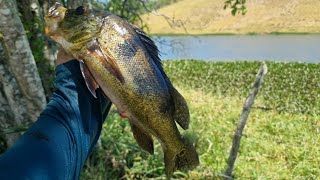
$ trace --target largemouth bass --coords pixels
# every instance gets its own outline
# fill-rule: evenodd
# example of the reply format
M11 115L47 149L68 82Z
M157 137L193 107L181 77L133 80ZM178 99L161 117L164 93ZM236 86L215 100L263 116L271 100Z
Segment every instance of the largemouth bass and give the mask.
M45 33L62 46L65 50L76 58L81 61L81 69L87 85L92 94L95 96L95 90L99 87L118 109L121 114L128 117L134 137L141 148L153 154L153 136L157 138L161 144L164 154L165 169L167 177L170 178L172 174L176 169L183 170L189 170L195 168L199 163L198 155L193 145L184 137L180 133L176 125L176 121L183 129L188 129L189 123L189 112L187 104L185 100L182 96L173 86L164 71L158 54L158 50L154 43L143 31L117 16L107 12L98 12L86 9L85 7L81 6L76 9L67 9L57 2L53 7L51 7L48 14L45 18L46 24Z

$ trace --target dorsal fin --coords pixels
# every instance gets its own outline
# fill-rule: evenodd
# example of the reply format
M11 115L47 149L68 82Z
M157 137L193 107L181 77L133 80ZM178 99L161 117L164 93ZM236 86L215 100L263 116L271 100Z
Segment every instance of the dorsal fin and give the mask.
M167 85L171 85L171 82L167 76L163 69L161 60L159 56L159 52L158 48L155 44L153 40L141 29L138 27L134 25L132 25L134 29L139 36L140 39L145 46L146 49L151 58L160 71L164 78L165 78Z
M165 80L168 88L170 92L174 105L174 113L173 115L176 122L184 129L188 129L190 116L189 114L189 110L186 102L182 95L174 88L170 80L164 71L163 67L162 66L161 60L159 57L159 51L153 40L146 35L146 33L136 26L134 24L133 27L137 34L139 35L140 39L145 46L146 49L151 58L161 73Z

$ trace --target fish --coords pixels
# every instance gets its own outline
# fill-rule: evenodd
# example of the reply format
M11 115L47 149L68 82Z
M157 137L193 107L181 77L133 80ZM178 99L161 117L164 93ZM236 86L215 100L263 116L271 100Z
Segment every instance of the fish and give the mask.
M49 10L48 14L45 17L45 33L64 48L65 51L73 56L80 61L80 67L87 86L92 95L96 97L96 90L101 89L104 93L118 109L122 117L127 117L134 137L140 147L151 154L154 154L154 144L153 139L156 138L160 143L164 154L165 174L169 180L175 170L180 170L186 171L196 168L199 164L199 156L192 142L180 134L177 124L184 130L189 129L190 117L188 106L184 98L173 85L163 69L161 61L159 57L159 51L157 47L150 37L141 29L116 15L109 12L105 12L90 10L84 6L80 6L75 9L68 9L59 3L55 3Z

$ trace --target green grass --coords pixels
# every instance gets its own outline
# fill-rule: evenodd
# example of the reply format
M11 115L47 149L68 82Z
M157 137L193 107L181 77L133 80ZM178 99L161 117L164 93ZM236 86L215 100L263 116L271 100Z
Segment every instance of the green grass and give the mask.
M242 140L239 154L235 165L234 176L238 179L315 179L320 177L320 117L316 115L319 111L319 73L320 65L316 64L288 63L267 63L269 71L264 84L250 115ZM191 114L191 122L189 131L181 131L186 136L193 141L200 156L200 166L194 170L187 173L177 172L173 175L177 179L221 179L221 175L225 169L235 127L237 123L243 104L260 64L256 62L236 62L214 63L199 61L164 61L164 67L174 84L187 100ZM140 149L133 138L127 120L122 120L113 108L105 124L101 138L101 145L90 158L82 174L81 179L117 179L121 178L128 179L164 179L163 154L158 142L156 145L155 155L149 155ZM267 107L271 110L265 110L257 107Z
M222 33L204 33L194 34L178 33L151 33L150 36L228 36L237 35L239 34L231 33L224 33L220 32Z
M258 105L262 107L274 109L281 112L305 113L312 114L320 114L320 64L292 63L283 63L267 62L268 68L268 74L265 80L264 86L258 98L262 101ZM174 84L180 87L192 89L199 89L207 93L222 95L230 95L242 98L247 96L249 90L258 69L261 64L260 62L222 62L210 63L202 61L175 61L173 62L166 62L164 65Z

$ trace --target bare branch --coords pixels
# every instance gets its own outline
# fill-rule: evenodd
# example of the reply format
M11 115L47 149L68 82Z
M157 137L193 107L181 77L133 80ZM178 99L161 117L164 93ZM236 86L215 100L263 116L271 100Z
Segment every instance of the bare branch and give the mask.
M185 26L186 21L178 20L177 21L174 17L172 18L164 14L160 13L159 13L154 9L149 9L146 4L145 1L146 0L139 0L142 4L145 9L148 12L156 16L160 16L164 18L170 26L170 27L174 29L175 28L183 28L187 35L188 34L189 34L186 27Z
M237 128L234 135L232 147L230 151L230 153L226 170L224 179L232 179L232 173L234 166L235 160L236 160L239 149L243 130L245 126L252 106L262 84L264 78L267 73L267 68L266 64L262 64L257 75L255 82L249 95L244 104L242 112L240 116L239 122L237 126Z

